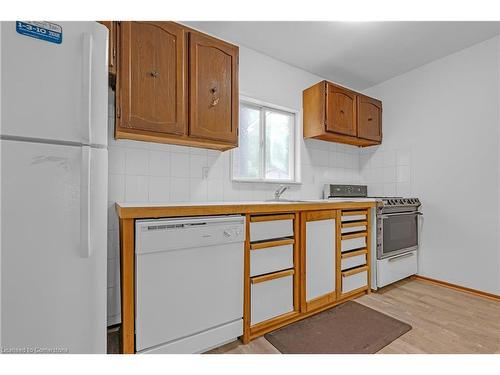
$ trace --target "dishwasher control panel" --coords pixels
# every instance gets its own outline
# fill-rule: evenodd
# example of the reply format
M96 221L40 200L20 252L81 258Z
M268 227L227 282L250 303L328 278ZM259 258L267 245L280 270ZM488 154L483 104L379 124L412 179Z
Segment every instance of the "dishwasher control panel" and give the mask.
M224 243L241 242L245 242L245 217L238 215L230 215L226 216L191 217L145 220L136 220L136 247L135 251L137 254L197 247Z

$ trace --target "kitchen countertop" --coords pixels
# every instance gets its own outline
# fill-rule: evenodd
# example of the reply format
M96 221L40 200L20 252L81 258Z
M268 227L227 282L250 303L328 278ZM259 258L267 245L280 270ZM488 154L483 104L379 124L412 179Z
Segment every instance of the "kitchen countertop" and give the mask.
M153 203L147 202L125 203L116 202L116 208L118 215L121 219L155 218L160 217L204 215L231 214L240 214L279 213L295 211L305 211L325 209L329 208L334 209L340 208L347 209L351 209L373 207L377 199L369 198L335 198L326 200L322 199L312 200L282 201L245 201L211 202L175 202Z

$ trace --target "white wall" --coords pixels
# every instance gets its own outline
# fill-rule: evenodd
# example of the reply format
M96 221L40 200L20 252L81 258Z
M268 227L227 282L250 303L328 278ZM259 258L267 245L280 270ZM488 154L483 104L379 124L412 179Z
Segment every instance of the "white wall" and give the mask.
M272 197L277 184L234 183L230 179L230 152L220 152L197 148L113 139L114 127L114 96L110 91L109 128L109 213L108 236L108 324L114 324L120 322L119 281L119 256L118 225L114 207L114 202L152 202L264 200ZM239 76L240 92L246 96L299 111L302 107L302 90L322 80L322 78L283 63L244 47L240 47L240 72ZM283 197L299 199L321 198L323 183L355 183L361 180L359 168L359 150L355 147L313 140L304 141L301 137L301 153L302 185L294 185ZM208 178L204 179L202 172L203 167L209 167ZM300 126L302 114L297 120Z
M499 37L486 41L426 65L366 90L367 94L383 100L383 125L384 137L382 146L363 150L360 163L361 172L370 189L383 190L387 194L394 190L398 194L418 196L423 202L424 221L418 274L500 295L499 193L500 79ZM389 159L391 166L383 165ZM382 168L382 173L373 171Z

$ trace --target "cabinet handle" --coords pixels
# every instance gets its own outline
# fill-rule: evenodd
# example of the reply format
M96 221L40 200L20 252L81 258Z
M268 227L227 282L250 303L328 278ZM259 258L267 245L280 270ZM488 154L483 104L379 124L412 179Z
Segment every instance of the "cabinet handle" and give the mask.
M213 107L217 105L219 101L219 98L214 98L212 101L211 106Z
M372 118L368 118L367 122L368 121L372 121L373 119Z
M150 73L153 78L154 78L158 77L160 73L156 71L153 71Z

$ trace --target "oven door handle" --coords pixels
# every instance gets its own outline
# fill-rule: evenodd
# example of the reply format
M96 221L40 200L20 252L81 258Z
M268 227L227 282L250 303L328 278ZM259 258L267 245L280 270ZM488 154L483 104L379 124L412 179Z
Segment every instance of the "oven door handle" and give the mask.
M386 214L382 214L381 216L383 219L396 216L411 215L419 215L423 216L423 213L421 212L403 212L405 213L400 213Z

